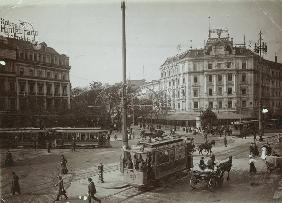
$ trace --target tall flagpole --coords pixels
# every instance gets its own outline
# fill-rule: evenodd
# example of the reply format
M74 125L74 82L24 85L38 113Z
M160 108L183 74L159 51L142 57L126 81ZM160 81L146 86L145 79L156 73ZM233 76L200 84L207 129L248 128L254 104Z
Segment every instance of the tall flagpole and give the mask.
M126 92L126 45L125 26L125 3L123 0L121 4L122 14L122 56L123 74L122 95L122 131L123 135L122 138L123 142L123 146L126 150L128 148L128 144L127 125L127 111Z

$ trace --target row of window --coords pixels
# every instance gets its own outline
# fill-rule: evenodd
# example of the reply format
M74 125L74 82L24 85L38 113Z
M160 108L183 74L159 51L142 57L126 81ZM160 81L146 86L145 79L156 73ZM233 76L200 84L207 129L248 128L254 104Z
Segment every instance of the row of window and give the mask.
M218 100L216 105L213 101L209 101L208 104L208 106L213 109L217 109L219 110L225 108L230 109L234 108L236 104L235 105L234 101L230 100L227 101L227 104L224 108L223 103L223 101L222 100ZM268 102L268 106L273 107L280 107L282 106L282 102L280 101L273 101L269 103ZM247 102L246 100L242 100L239 106L237 107L242 108L247 108ZM198 101L194 101L193 104L193 109L200 109ZM181 108L181 104L179 103L177 103L177 109L180 110ZM182 109L183 111L185 107L185 103L183 102L182 102ZM175 109L175 103L173 103L172 106L173 109ZM258 105L258 102L255 102L256 106ZM252 105L252 102L250 102L250 105Z
M230 69L232 66L232 62L227 62L223 63L224 62L220 63L216 63L216 66L213 65L213 63L208 63L208 68L209 70L214 69L221 69L225 68ZM175 75L180 73L178 65L176 68L166 71L162 71L161 73L161 77L170 77L171 75ZM195 62L194 64L193 62L193 71L198 71L199 69L199 64ZM241 69L246 69L247 67L247 66L246 62L242 62L241 65ZM182 72L184 72L184 68L183 69L182 67ZM184 64L183 63L183 68L184 66Z
M59 56L57 55L46 54L40 53L30 52L18 51L17 54L17 58L23 59L24 60L28 60L38 62L48 63L58 65L68 66L69 65L69 61L68 58Z
M54 91L52 91L52 84L46 84L46 93L47 95L51 95L60 96L60 85L58 84L54 85ZM34 82L29 82L28 85L28 93L29 95L33 95L36 94L36 86ZM44 84L42 83L38 83L37 86L37 94L40 95L44 95ZM26 93L26 83L24 82L20 82L19 85L21 95ZM65 85L63 86L62 87L62 94L63 96L67 96L67 86Z
M174 86L176 85L177 87L180 83L180 81L177 77L177 79L173 79L170 81L169 82L169 87ZM228 73L227 76L227 80L228 82L232 82L233 80L233 75L232 73ZM246 77L246 73L242 73L241 76L241 82L245 82L247 81ZM223 75L217 75L217 82L220 83L221 83L223 79L222 76ZM207 75L208 81L209 82L213 82L213 75ZM193 79L194 84L197 84L198 82L198 76L194 76ZM185 84L186 81L184 77L182 79L182 84Z
M20 68L19 69L19 75L22 76L26 76L35 77L45 78L45 77L49 79L62 80L68 80L67 74L66 73L56 72L46 70L41 70L41 69L34 71L36 70L32 69L33 68L27 69L22 67Z
M221 109L225 108L223 106L223 101L219 100L218 102L217 100L217 106L216 104L215 106L213 101L209 101L208 104L209 107L213 109L215 108L217 109ZM234 101L230 100L227 102L227 106L225 106L229 109L232 109L234 106L233 102ZM195 109L199 109L199 103L198 101L194 101L193 104L193 108ZM243 108L247 107L247 103L244 99L241 104L242 105L242 109Z
M242 96L247 95L247 89L246 87L242 87L241 90L241 94ZM193 89L193 97L199 97L199 90L197 89ZM223 95L223 89L222 87L218 87L217 91L217 95ZM232 87L228 87L227 90L227 95L232 95L233 93L233 89ZM213 88L209 88L208 90L208 94L209 96L213 96Z

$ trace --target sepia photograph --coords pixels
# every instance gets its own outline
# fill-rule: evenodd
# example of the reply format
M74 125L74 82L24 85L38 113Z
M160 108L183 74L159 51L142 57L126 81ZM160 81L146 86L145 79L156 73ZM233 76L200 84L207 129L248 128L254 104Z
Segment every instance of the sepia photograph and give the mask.
M282 0L0 0L0 203L191 203L282 203Z

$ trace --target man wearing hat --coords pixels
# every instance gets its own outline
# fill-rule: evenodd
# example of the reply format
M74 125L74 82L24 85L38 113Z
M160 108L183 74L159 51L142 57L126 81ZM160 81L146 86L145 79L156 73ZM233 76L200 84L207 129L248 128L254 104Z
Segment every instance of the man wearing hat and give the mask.
M88 178L89 185L88 186L88 202L91 203L91 200L92 198L100 203L101 203L101 200L96 197L95 198L96 190L95 185L93 181L92 182L92 178Z

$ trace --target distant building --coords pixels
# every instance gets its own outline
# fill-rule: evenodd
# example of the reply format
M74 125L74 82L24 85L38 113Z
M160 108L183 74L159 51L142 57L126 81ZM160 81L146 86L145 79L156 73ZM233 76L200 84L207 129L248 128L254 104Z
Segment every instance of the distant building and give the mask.
M158 80L153 80L149 82L147 82L140 87L140 95L145 98L149 98L153 95L157 93L159 93L160 89L160 81Z
M160 82L160 90L166 92L168 105L177 112L183 112L198 113L210 107L220 115L220 112L227 112L233 115L231 112L238 114L243 114L248 117L256 117L258 113L259 103L260 68L262 68L262 101L263 107L268 109L275 114L282 110L282 64L277 63L277 56L274 62L261 58L255 53L245 47L245 43L240 45L233 44L233 38L229 38L228 31L217 29L216 32L219 36L211 37L213 31L211 30L207 41L204 48L200 49L191 49L178 55L167 58L160 68L161 75ZM227 35L222 38L222 34Z
M15 118L24 114L32 116L33 115L39 115L51 113L56 113L70 108L70 90L71 86L69 78L69 74L70 68L69 63L69 59L66 55L57 53L53 48L47 46L44 42L36 47L31 43L26 41L2 37L0 35L0 61L4 61L5 65L0 66L0 127L7 125L12 126Z
M145 79L140 79L142 80L127 80L127 86L131 87L133 90L137 90L143 85L147 82L146 81ZM122 85L122 83L116 83L113 85Z

